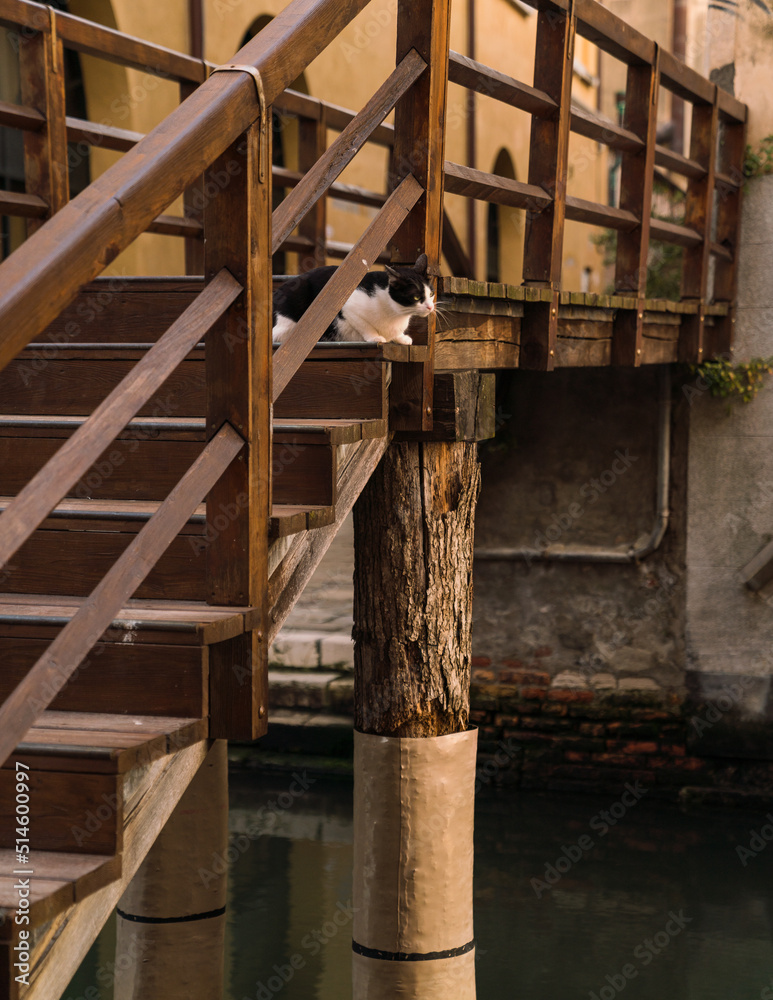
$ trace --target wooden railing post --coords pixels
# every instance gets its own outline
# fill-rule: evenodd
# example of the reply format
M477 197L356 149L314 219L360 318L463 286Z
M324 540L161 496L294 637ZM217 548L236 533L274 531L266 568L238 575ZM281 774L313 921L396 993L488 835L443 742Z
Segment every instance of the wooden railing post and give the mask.
M732 352L737 275L738 240L743 182L743 163L746 140L746 123L723 121L720 128L718 169L722 177L717 179L716 190L717 194L716 243L731 251L732 256L730 260L718 257L715 263L713 301L727 305L728 311L725 317L716 316L710 334L705 336L704 360L721 355L728 355Z
M215 161L207 176L204 194L219 191L205 206L205 274L209 281L226 266L243 286L243 293L206 338L207 432L210 437L228 421L247 442L247 446L208 496L207 507L208 602L215 604L254 607L252 631L239 638L210 647L210 693L211 737L254 739L265 731L267 707L267 627L268 527L270 510L271 334L271 189L270 128L261 136L260 123L255 123Z
M67 203L69 196L65 98L65 75L63 46L56 32L56 12L51 7L41 7L37 31L22 33L19 47L21 103L38 111L45 117L45 126L38 132L24 131L24 158L26 193L44 199L48 205L48 211L45 218L50 218ZM44 224L44 218L27 219L27 231L29 236Z
M304 174L314 166L327 150L327 139L324 107L320 106L318 119L302 116L298 118L299 134L299 170ZM318 198L314 205L299 225L298 231L300 236L311 239L313 246L303 258L303 265L299 270L304 271L315 267L324 266L326 259L326 197Z
M525 301L521 332L520 367L550 371L554 368L558 321L558 309L561 278L571 112L571 96L576 19L574 0L570 0L567 11L548 8L539 10L537 28L534 77L534 87L545 92L557 103L558 111L552 118L532 116L528 183L542 188L552 195L554 201L546 207L527 212L524 246L523 284L541 290L540 301Z
M704 343L705 309L707 296L711 242L718 128L718 93L715 85L712 103L694 103L692 117L690 158L701 164L706 172L699 178L689 180L686 193L684 225L698 232L703 239L697 246L685 249L683 267L681 296L683 300L691 300L697 304L697 313L683 315L678 348L679 360L683 362L699 363L704 360Z
M427 253L428 272L435 284L440 271L442 236L446 100L448 75L450 0L399 0L398 9L396 58L399 63L413 47L424 60L428 67L395 108L395 139L391 169L391 188L411 172L426 192L392 239L393 262L412 265L421 253ZM391 426L396 430L430 430L432 426L435 314L428 318L426 331L412 332L415 345L426 344L425 357L420 362L397 365L393 373Z
M185 192L183 197L184 211L184 217L198 223L203 223L203 208L204 202L203 177L199 177ZM186 236L185 243L185 275L200 275L204 273L204 240ZM181 103L197 89L198 85L184 80L180 85L180 97Z
M615 288L616 294L636 296L636 309L618 309L615 316L612 341L612 363L618 365L637 366L641 364L644 309L646 293L650 227L653 191L659 85L659 51L656 47L654 62L650 65L632 64L628 66L624 125L645 143L642 149L623 153L621 167L620 208L631 212L640 219L639 225L630 232L618 232L617 243Z

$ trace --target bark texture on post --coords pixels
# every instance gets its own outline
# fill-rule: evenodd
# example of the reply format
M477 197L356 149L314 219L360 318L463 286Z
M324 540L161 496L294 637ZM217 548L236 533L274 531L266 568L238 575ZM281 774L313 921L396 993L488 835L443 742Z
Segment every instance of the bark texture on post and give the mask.
M412 442L392 444L355 505L354 637L355 641L355 727L362 732L397 737L434 737L464 731L468 726L471 647L472 583L472 550L475 508L480 486L480 473L475 442Z

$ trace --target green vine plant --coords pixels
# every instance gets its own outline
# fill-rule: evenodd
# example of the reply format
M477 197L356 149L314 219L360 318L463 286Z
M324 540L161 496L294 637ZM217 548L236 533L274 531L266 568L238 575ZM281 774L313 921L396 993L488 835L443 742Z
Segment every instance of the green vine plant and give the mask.
M764 138L755 150L750 145L746 146L743 168L743 175L747 180L773 173L773 133Z
M690 366L691 373L698 375L712 397L720 398L739 399L745 403L751 402L762 387L765 375L773 373L773 357L767 358L754 358L746 362L734 363L727 359L721 359L703 362L702 364Z

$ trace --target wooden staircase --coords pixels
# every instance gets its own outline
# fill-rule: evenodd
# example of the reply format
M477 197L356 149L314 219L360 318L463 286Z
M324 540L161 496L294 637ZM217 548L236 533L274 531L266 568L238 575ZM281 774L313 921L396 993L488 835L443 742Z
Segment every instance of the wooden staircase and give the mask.
M77 671L25 735L0 771L0 856L4 873L28 869L16 859L16 772L29 774L31 844L29 929L33 939L33 968L53 926L90 895L123 885L123 839L130 791L150 765L197 745L208 746L214 680L209 663L233 655L233 642L250 634L257 617L255 609L208 605L206 552L215 535L239 512L239 496L208 523L205 503L198 506ZM205 343L200 342L17 551L6 570L0 600L0 701L5 701L123 553L203 449L206 439ZM67 343L57 343L65 314L0 373L0 513L142 358L162 332L158 322L173 323L201 289L200 278L152 282L142 279L124 281L120 307ZM314 351L277 401L272 431L273 493L267 540L286 548L292 540L341 521L339 490L351 477L362 444L386 446L391 361L402 349L327 345ZM17 997L12 947L20 942L11 918L19 904L18 875L0 875L0 906L9 917L0 928L0 996ZM101 279L84 288L69 311L82 312L110 279Z

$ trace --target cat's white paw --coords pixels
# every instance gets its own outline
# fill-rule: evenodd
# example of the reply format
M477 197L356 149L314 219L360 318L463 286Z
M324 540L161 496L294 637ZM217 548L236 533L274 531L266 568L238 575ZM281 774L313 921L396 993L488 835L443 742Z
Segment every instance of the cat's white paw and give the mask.
M363 337L368 343L377 344L382 344L387 342L383 336L376 334L372 335Z
M393 337L393 342L404 345L412 345L412 339L409 335L405 334L400 334Z

